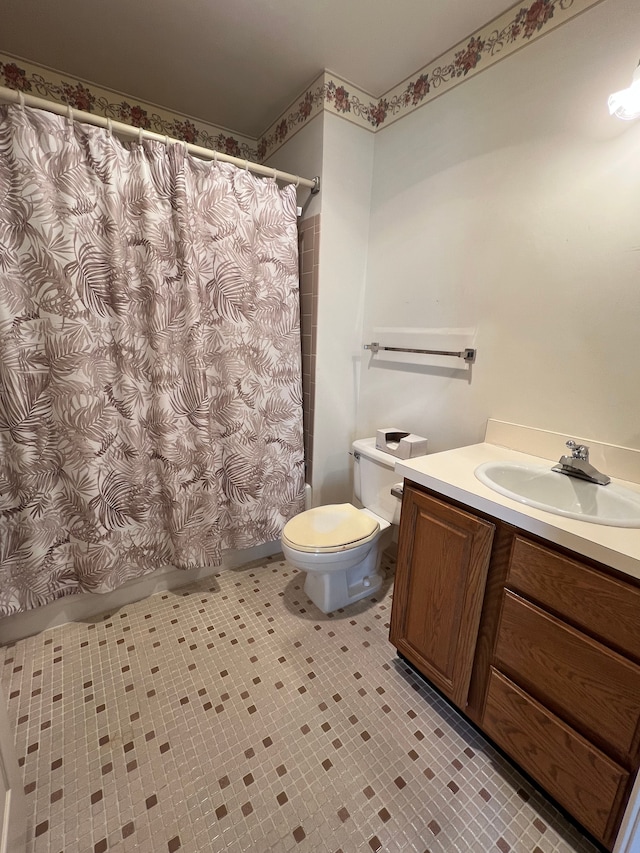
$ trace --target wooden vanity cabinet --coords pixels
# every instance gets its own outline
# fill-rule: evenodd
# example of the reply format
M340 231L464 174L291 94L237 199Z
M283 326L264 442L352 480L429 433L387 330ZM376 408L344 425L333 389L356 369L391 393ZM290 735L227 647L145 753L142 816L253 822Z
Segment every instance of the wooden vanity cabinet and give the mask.
M640 584L593 562L565 552L482 513L470 512L407 482L404 492L390 638L398 650L608 849L612 848L640 761Z

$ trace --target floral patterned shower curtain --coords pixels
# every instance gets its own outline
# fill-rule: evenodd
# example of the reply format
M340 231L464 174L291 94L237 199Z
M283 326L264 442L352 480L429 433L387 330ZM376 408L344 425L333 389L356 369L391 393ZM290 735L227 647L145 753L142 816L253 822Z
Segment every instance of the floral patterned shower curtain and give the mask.
M285 522L302 508L303 476L302 421L295 191L226 164L204 163L188 155L182 146L148 142L125 146L106 131L25 107L0 108L0 615L5 615L81 591L103 592L162 566L191 567L220 564L222 549L243 548L277 539Z

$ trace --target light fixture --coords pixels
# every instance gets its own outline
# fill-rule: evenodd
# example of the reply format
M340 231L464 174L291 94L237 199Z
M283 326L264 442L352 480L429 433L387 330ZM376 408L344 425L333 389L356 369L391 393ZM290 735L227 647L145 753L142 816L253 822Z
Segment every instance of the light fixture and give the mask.
M640 116L640 63L632 76L632 82L630 87L610 95L608 102L609 110L611 115L615 115L624 120L632 120Z

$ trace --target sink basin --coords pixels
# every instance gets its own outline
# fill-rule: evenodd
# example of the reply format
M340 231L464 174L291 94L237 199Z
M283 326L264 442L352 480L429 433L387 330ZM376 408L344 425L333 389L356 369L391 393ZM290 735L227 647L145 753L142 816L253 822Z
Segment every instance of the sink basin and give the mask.
M487 462L475 468L475 475L484 485L513 500L555 514L603 525L622 527L640 528L640 495L614 483L602 486L552 471L550 467L534 466L505 462Z

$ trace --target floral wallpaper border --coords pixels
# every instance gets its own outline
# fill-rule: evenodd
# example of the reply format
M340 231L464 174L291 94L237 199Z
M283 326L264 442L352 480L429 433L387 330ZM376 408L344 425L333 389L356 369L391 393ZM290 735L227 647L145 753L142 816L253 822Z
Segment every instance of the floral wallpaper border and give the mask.
M318 77L314 82L270 127L258 142L258 153L261 159L268 157L307 122L324 109L374 132L386 127L449 90L580 14L603 0L527 0L519 3L460 43L378 98L360 90L328 71Z
M604 0L524 0L506 12L378 98L348 83L329 71L324 71L271 125L259 139L239 135L211 124L147 104L6 54L0 54L0 84L130 124L256 162L264 162L299 130L324 110L331 112L373 132L383 129L449 90Z
M422 69L415 75L392 89L383 96L368 115L368 119L376 128L388 125L462 82L529 44L595 5L603 0L534 0L513 7L504 14L478 31L468 40L459 44Z
M139 127L191 143L218 150L230 155L252 160L257 160L256 142L254 138L239 135L212 124L144 102L72 77L8 54L0 53L0 85L60 103L70 105L74 108Z

